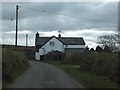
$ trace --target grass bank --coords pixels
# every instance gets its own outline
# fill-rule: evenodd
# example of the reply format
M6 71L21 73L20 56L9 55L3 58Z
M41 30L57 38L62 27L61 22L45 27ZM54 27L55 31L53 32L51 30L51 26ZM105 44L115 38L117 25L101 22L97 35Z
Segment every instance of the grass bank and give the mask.
M66 55L65 58L64 62L67 64L70 63L68 64L73 64L80 65L80 69L84 71L86 71L92 74L94 74L100 76L105 76L109 78L111 80L119 84L120 86L120 80L119 75L120 77L119 69L120 69L119 65L120 63L120 59L118 59L118 55L117 53L113 53L99 52L84 52L82 53L77 53L70 55Z
M13 83L11 82L19 75L27 69L29 65L26 57L25 54L17 51L13 51L13 50L7 48L3 48L2 51L2 86L3 88L7 86L6 85L9 83Z
M75 65L65 64L61 64L61 62L57 61L58 62L54 61L47 61L47 63L52 64L60 68L61 68L68 73L74 78L78 81L84 86L87 88L118 88L118 84L116 84L116 83L112 81L108 78L104 76L99 76L88 73L90 72L80 70L80 69L79 65Z

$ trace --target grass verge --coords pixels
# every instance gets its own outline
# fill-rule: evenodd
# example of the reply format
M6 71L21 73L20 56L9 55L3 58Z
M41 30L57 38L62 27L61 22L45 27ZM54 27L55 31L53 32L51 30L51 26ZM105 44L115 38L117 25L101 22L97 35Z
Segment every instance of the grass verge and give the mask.
M6 48L5 47L2 51L2 88L4 88L8 85L6 84L12 83L15 78L26 70L28 67L29 66L28 61L24 53L23 53L16 51Z
M106 77L104 76L99 76L91 74L86 71L81 71L79 66L77 65L63 64L60 63L62 62L56 61L58 62L54 61L46 61L50 64L52 64L62 69L68 73L74 78L78 81L84 86L87 88L114 88L112 89L117 88L118 88L118 84L115 83Z

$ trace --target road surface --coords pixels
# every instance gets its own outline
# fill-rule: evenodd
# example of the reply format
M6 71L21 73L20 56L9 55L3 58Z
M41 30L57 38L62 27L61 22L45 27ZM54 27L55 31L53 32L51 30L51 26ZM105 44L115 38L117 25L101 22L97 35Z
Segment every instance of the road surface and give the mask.
M8 85L8 88L85 88L75 80L68 74L62 70L52 65L38 61L30 61L29 60L30 66L26 71L16 78L16 79L12 84Z

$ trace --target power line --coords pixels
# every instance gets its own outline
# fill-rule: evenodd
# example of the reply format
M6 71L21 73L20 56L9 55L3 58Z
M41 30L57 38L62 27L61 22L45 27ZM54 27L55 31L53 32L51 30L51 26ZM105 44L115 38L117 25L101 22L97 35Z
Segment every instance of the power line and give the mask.
M118 26L118 24L114 23L106 22L99 20L92 19L88 18L78 17L65 15L55 13L44 10L40 10L39 8L39 10L27 7L23 7L22 5L22 8L29 9L35 11L46 13L57 15L61 15L62 16L75 18L79 19L83 19L84 20L96 22L109 24Z
M19 19L18 17L19 21L20 24L19 25L20 30L18 31L22 31L24 29L22 28L23 26L21 26L21 22L20 22L22 18L21 15L23 16L25 15L22 15L22 13L20 9L19 10ZM22 24L24 25L24 23Z
M50 31L53 31L52 27L54 26L54 24L50 22L47 26L48 27ZM19 17L22 16L23 16L24 19L25 17L25 16L22 11L22 10L19 9L19 13L20 13ZM32 26L32 28L37 28L31 24L30 26ZM54 27L55 29L53 30L58 30L58 25L57 28ZM59 25L61 28L62 26L59 24ZM39 26L37 23L36 26ZM34 22L34 24L35 24L35 23ZM43 26L43 25L42 24L42 26ZM45 25L45 27L46 27L46 26ZM50 30L50 29L51 29L52 30Z

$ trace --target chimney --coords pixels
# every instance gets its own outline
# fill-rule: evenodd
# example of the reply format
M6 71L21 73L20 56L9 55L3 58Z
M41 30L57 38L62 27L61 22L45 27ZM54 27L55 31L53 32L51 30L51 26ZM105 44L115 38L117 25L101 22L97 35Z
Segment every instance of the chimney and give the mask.
M39 33L37 31L36 36L36 38L39 38Z
M61 34L59 34L58 37L61 38Z

